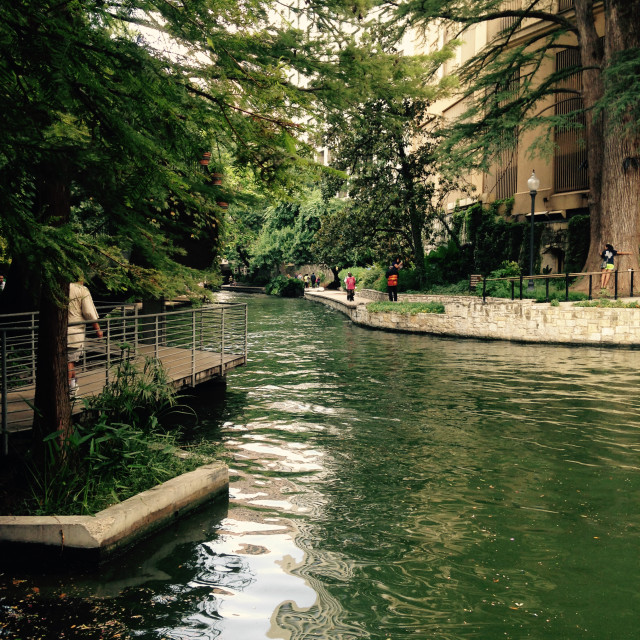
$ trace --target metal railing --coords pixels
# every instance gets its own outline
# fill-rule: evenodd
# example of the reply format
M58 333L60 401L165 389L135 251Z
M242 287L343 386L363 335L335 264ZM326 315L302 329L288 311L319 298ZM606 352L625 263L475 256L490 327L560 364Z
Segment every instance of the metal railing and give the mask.
M545 301L550 302L550 281L562 279L564 281L565 301L569 301L569 288L573 281L578 278L588 278L588 299L592 301L594 284L593 277L601 278L601 272L584 272L580 273L572 273L529 276L522 275L513 277L493 278L482 277L482 292L483 302L486 302L487 292L487 282L505 281L510 283L511 287L511 300L515 300L516 296L516 283L518 283L518 296L521 301L524 297L524 292L528 287L529 281L545 281ZM629 289L624 288L623 294L628 291L627 297L634 297L634 270L630 269L627 271L620 272L617 270L613 271L614 299L617 300L620 294L621 289L620 282L620 274L629 274ZM528 285L523 285L526 280Z
M113 366L127 359L140 359L150 356L160 360L172 380L182 385L195 386L205 371L217 371L222 376L229 367L246 362L247 348L247 305L240 303L218 303L152 314L141 314L139 305L96 305L100 318L98 322L103 333L103 338L97 338L91 322L70 324L76 326L85 325L85 339L76 364L76 374L79 386L76 398L97 395L113 376ZM0 363L1 423L2 451L8 453L8 432L30 428L31 406L35 393L39 320L36 312L0 316Z

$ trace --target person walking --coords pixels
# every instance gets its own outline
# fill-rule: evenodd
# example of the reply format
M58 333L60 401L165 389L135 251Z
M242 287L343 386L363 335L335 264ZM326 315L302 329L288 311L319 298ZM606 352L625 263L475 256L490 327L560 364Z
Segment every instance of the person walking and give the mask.
M615 255L631 255L631 252L616 251L611 244L605 244L604 248L601 254L602 259L601 270L601 289L606 289L611 277L611 273L615 270L614 261Z
M355 278L350 271L345 279L346 288L347 292L347 301L354 301L356 282Z
M311 287L312 289L315 288L316 284L316 276L315 272L312 272L311 277L310 275Z
M67 339L68 369L69 393L73 398L77 394L78 388L76 374L76 364L83 355L86 331L86 323L93 321L93 327L98 338L103 338L103 333L97 321L99 317L90 292L81 282L70 283L68 311L68 319L69 325Z
M397 295L398 283L399 269L402 268L402 262L397 258L392 264L386 272L388 293L389 301L397 302Z

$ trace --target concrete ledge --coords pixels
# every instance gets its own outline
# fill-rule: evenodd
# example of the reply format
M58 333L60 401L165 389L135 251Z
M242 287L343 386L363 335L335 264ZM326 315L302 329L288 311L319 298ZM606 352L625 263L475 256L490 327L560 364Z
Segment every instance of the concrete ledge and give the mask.
M214 462L175 478L98 513L94 516L0 516L0 550L3 564L8 560L14 563L29 560L31 555L39 556L44 552L58 551L57 557L76 558L85 562L102 562L117 551L123 551L135 541L154 530L166 526L178 516L194 509L205 502L228 494L228 470L225 464Z

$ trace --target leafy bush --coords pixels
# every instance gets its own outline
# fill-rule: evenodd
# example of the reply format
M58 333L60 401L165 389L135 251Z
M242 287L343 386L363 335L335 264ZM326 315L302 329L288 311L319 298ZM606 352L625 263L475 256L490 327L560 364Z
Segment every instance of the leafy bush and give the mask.
M446 285L433 285L428 289L428 293L438 295L469 295L469 282L468 278L455 283Z
M473 257L470 245L459 247L453 240L449 240L447 244L441 246L427 254L424 261L426 274L425 289L429 290L435 286L440 286L458 282L465 278L473 271Z
M429 302L425 303L419 302L397 302L384 301L380 302L372 302L367 304L367 310L372 313L387 312L391 312L414 315L420 313L432 313L441 314L445 312L444 304L437 302Z
M572 273L580 272L586 263L590 242L590 215L579 215L570 218L567 227L567 250L565 262L567 272Z
M287 276L279 275L268 283L265 288L266 293L270 295L277 295L283 297L300 297L304 295L304 282L296 278L292 278Z
M563 286L561 289L551 290L549 292L549 302L559 301L566 301L566 292ZM569 291L568 301L582 301L588 299L588 295L582 292L573 291ZM538 286L535 290L535 296L536 302L547 302L546 296L546 292L543 288L542 294L540 291Z
M507 298L511 298L511 282L508 280L500 280L496 281L491 279L519 277L521 272L518 263L511 261L503 261L499 268L490 273L487 278L486 289L486 295L492 297ZM476 287L475 293L479 296L483 296L483 287L480 285ZM525 290L523 294L527 293Z
M349 271L356 277L356 286L360 289L372 289L378 291L386 292L387 287L385 273L386 269L378 265L368 267L352 267L341 270L338 275L342 289L345 289L344 280Z
M122 357L110 373L110 381L105 387L100 395L84 400L85 411L82 417L83 422L91 421L103 415L108 416L110 423L125 424L144 431L154 431L161 417L177 406L178 397L169 377L161 362L152 358L146 358L141 367L131 359L131 355L128 349L123 349Z
M166 377L159 363L149 361L139 370L130 362L122 362L114 369L115 379L98 397L85 402L87 410L80 421L74 425L74 430L68 441L61 442L59 432L53 433L45 438L48 454L46 461L30 464L29 495L24 504L26 512L33 515L91 514L212 460L219 446L203 444L197 455L184 458L177 457L178 433L166 434L161 431L159 421L160 415L170 410L176 410L178 397L172 387L166 384Z

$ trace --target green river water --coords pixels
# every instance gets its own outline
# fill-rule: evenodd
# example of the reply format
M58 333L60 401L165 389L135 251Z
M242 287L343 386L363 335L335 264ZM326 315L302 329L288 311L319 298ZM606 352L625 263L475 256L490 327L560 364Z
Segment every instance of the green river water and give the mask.
M53 600L65 588L93 602L107 602L131 638L254 640L270 638L340 640L362 639L639 638L640 481L640 360L636 351L456 340L368 330L354 326L345 316L312 302L256 296L233 296L249 304L249 365L229 374L225 399L216 401L206 389L193 400L202 418L198 434L221 435L230 453L230 503L211 506L148 541L94 576L57 578L43 587Z

